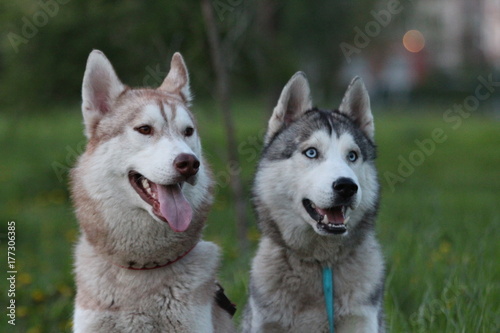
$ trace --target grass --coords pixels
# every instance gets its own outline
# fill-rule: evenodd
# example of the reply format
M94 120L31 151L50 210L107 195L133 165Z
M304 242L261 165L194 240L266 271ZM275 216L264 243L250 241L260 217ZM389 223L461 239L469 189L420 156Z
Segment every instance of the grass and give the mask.
M383 197L377 230L387 262L386 317L390 332L494 332L500 330L500 249L498 245L500 225L498 210L500 182L499 123L491 118L477 114L467 119L455 130L441 119L443 110L437 108L421 115L418 111L375 113L379 151L378 165ZM36 113L26 116L4 113L0 115L0 146L4 156L0 171L0 263L1 307L0 332L70 332L72 304L75 291L72 273L72 254L78 231L67 190L67 172L84 146L80 111L75 108ZM210 215L204 238L220 244L224 253L220 279L231 299L239 305L238 321L245 305L249 264L259 236L249 203L247 208L251 224L248 236L252 248L247 254L238 250L232 202L227 183L227 174L240 171L226 164L225 141L221 117L212 104L196 104L195 109L207 157L218 181L216 201ZM240 101L235 107L243 181L249 191L267 117L260 103ZM6 308L9 300L7 295L7 221L16 221L16 326L7 324ZM434 143L433 152L429 140L437 127L447 136L443 143ZM408 161L413 170L401 176L401 163ZM427 154L416 144L415 139L429 144ZM395 182L391 174L401 177Z

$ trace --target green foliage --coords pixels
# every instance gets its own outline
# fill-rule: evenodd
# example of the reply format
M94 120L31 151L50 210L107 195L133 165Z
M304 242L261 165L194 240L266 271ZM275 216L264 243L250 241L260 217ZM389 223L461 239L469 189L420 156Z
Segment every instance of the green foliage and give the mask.
M499 178L495 176L500 158L498 151L498 123L481 117L471 118L454 132L440 117L420 117L414 109L411 115L387 116L376 116L380 154L379 166L381 182L384 187L381 211L378 223L379 235L386 254L388 265L386 304L388 311L388 322L394 332L493 332L499 330L500 298L500 269L495 259L500 253L497 245L499 217L497 209ZM398 184L392 192L382 176L386 171L396 172L400 161L398 155L406 157L418 148L414 141L427 139L434 128L442 128L449 137L445 142L436 145L435 149L404 183Z
M91 49L100 49L108 56L122 81L133 86L158 85L168 69L171 55L176 51L182 52L187 61L194 89L199 96L208 96L213 93L214 74L211 69L211 61L199 0L155 2L137 0L119 1L32 0L14 1L0 0L0 27L3 32L0 42L0 100L2 105L16 106L17 111L33 112L36 105L78 100L85 62ZM313 3L295 0L284 3L277 1L238 1L218 0L213 2L226 62L232 74L233 90L248 93L258 90L272 97L295 70L304 69L325 88L321 95L331 96L333 82L343 57L341 50L338 46L341 41L351 41L354 36L353 26L371 20L370 12L375 1L365 0L354 3L323 1Z
M205 48L205 38L197 1L172 2L116 1L91 0L87 1L48 0L43 2L37 1L26 1L17 6L12 5L6 1L0 2L7 20L1 26L5 32L0 49L2 56L0 90L4 101L30 106L34 104L78 99L86 60L91 49L102 49L111 60L121 78L130 85L159 85L158 77L163 78L169 67L170 57L175 51L182 51L188 59L192 70L196 70L200 64L206 65L209 52L202 52ZM14 33L26 42L11 42ZM54 9L50 11L41 6L42 3L51 3ZM45 15L47 19L45 25L41 18ZM35 29L25 28L31 24ZM130 68L145 69L130 71ZM156 77L153 72L160 73Z
M500 326L499 247L498 189L500 185L497 168L500 162L498 150L498 122L476 115L468 119L454 132L440 118L412 110L405 113L375 113L379 151L378 165L384 194L377 229L387 262L386 309L390 332L496 332ZM43 111L27 116L16 116L12 113L0 114L0 146L4 155L0 175L1 188L0 217L1 289L6 291L6 243L7 221L16 221L17 318L15 327L8 325L4 313L0 322L0 332L70 332L71 326L72 304L75 292L72 271L72 254L78 231L67 190L67 172L84 146L80 111L74 106L66 110ZM230 298L238 304L237 320L241 317L246 298L249 264L259 237L258 231L253 221L248 235L252 245L250 253L240 253L237 248L233 205L225 175L238 169L227 165L221 115L216 110L213 102L196 102L194 107L207 157L218 180L216 201L209 218L204 238L221 245L224 256L219 278ZM235 106L243 180L248 194L261 143L262 131L268 118L260 102L239 101ZM443 128L449 137L408 177L391 191L383 175L387 172L397 172L399 155L406 157L416 149L415 141L427 138L435 127ZM7 305L7 295L2 291L0 304ZM254 220L248 199L248 215Z

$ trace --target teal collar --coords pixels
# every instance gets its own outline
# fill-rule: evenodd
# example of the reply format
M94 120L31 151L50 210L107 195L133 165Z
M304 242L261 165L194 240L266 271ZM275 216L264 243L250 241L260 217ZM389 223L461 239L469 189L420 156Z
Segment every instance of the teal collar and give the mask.
M332 268L328 267L324 267L322 275L323 275L323 287L326 307L330 333L334 333L334 287L333 272Z

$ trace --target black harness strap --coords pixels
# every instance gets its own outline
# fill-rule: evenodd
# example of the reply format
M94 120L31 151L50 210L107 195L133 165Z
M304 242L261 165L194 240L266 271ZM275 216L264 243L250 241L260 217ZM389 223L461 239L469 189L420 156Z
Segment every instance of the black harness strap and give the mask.
M215 294L215 298L216 302L220 307L226 311L233 317L236 311L236 305L230 301L228 297L225 295L224 290L220 284L216 283L218 289L217 290Z

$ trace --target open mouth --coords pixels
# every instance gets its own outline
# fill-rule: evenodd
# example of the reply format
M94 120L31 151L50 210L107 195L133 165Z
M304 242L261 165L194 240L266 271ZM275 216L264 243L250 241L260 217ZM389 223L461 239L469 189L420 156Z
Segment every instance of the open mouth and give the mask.
M142 200L152 206L153 213L161 220L168 223L171 228L176 232L184 232L189 226L192 219L192 209L189 203L184 196L182 192L183 183L178 183L166 185L157 184L151 181L136 171L131 171L128 176L131 184Z
M333 206L329 208L323 209L316 206L312 201L308 199L304 199L302 202L304 207L312 219L317 222L317 229L332 234L343 234L348 230L346 225L349 219L349 218L346 214L348 206L343 205L337 206Z

